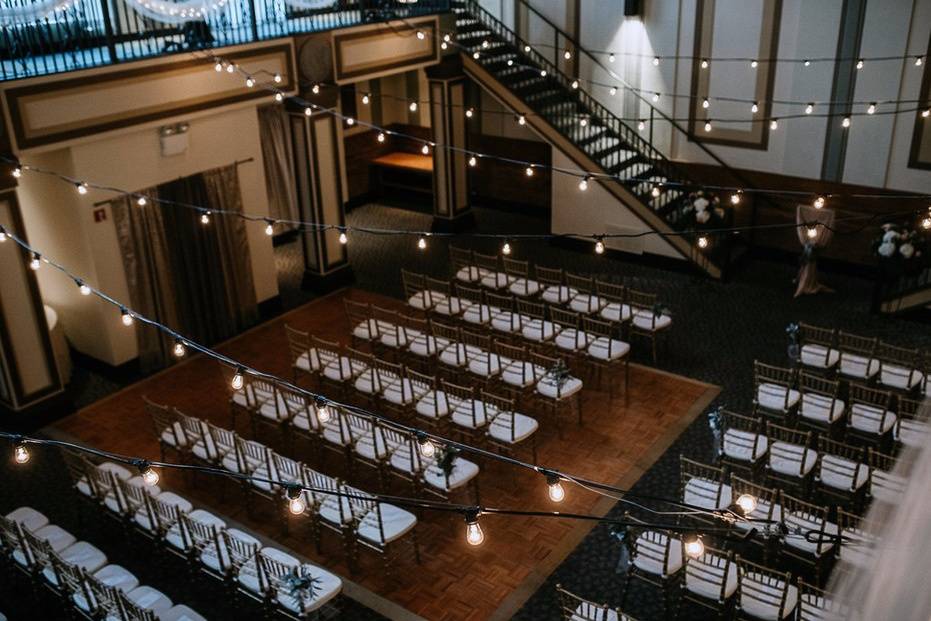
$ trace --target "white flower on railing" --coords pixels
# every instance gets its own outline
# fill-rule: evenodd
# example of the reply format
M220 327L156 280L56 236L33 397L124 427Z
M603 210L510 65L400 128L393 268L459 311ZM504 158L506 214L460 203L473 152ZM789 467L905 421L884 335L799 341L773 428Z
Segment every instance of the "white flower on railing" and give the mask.
M900 254L906 259L911 258L915 253L915 248L910 242L906 242L900 245L899 250Z
M890 243L899 237L898 232L893 230L889 230L884 233L883 238L882 237L884 243Z
M701 212L706 210L709 205L709 200L703 197L699 197L692 203L697 212Z
M695 217L697 222L701 224L707 223L710 219L711 215L711 212L705 209L701 209L696 211Z
M896 248L895 244L891 241L885 241L879 245L877 251L880 256L888 258L892 256L895 252Z

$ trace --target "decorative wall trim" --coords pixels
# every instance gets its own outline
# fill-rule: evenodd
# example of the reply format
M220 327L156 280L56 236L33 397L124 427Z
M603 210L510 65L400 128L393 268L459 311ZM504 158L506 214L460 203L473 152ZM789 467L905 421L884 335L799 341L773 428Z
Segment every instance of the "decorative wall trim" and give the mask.
M333 66L336 83L341 83L375 78L390 74L414 69L437 63L440 59L439 37L439 16L433 16L420 19L390 22L378 25L339 30L332 33ZM416 38L415 32L422 29L427 35L422 39Z
M920 111L916 111L908 167L918 169L931 170L931 119L922 118ZM924 109L931 105L931 62L926 62L929 58L928 54L931 53L931 35L929 38L928 51L925 55L924 71L919 96L920 102L918 107Z
M767 123L752 123L749 132L720 124L715 126L711 134L704 132L703 125L709 118L713 121L715 116L713 108L711 114L701 107L702 99L709 95L709 85L713 71L732 70L734 64L713 64L707 69L700 69L700 58L713 58L716 0L697 0L691 83L691 102L689 112L689 140L707 143L763 150L768 148L769 127ZM778 54L778 45L781 16L782 0L763 0L760 30L761 35L757 58L775 58ZM776 67L775 63L761 63L754 71L756 79L754 86L755 97L761 104L756 118L770 117ZM728 33L718 33L726 37Z
M21 150L94 135L108 131L240 102L269 98L268 92L258 88L251 88L231 77L217 76L210 60L178 56L173 56L164 61L126 69L110 67L66 74L69 77L38 78L3 89L3 100L9 116L11 133L17 149ZM223 53L224 57L237 62L248 71L250 67L277 69L282 75L281 89L290 92L296 90L294 54L291 40ZM174 88L166 88L165 80L170 80Z

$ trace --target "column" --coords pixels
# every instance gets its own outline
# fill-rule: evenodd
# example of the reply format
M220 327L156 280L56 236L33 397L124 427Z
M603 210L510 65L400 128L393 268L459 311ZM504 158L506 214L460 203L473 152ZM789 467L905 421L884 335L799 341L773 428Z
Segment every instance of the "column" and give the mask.
M340 145L342 137L339 118L317 109L310 117L298 109L289 113L295 172L296 194L301 221L340 226L345 226L345 216L342 181L343 160ZM321 292L331 291L352 281L353 275L348 256L347 245L340 243L340 230L305 230L302 234L305 272L302 284L303 288ZM352 234L348 233L350 245L352 241Z
M462 69L460 57L456 55L447 57L439 64L426 69L428 79L433 137L436 146L433 150L433 174L434 196L433 203L434 229L445 231L461 229L472 224L473 216L470 206L468 155L463 151L468 145L465 111L467 107L467 79Z

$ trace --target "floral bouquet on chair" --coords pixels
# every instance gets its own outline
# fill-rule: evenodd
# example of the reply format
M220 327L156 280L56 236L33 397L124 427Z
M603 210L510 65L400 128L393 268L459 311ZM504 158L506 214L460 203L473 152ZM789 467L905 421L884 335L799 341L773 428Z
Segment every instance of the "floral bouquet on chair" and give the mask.
M927 263L927 240L916 230L903 226L887 223L882 226L882 232L873 242L873 252L878 258L882 269L888 273L914 273L921 270Z

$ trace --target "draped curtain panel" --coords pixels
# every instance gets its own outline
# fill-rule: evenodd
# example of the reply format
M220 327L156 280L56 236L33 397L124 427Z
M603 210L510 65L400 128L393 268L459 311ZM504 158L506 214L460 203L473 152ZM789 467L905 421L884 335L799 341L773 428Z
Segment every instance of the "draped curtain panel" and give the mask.
M270 217L277 220L299 220L297 211L291 142L288 133L287 114L282 106L267 106L258 109L260 133ZM279 232L293 229L294 225L278 224Z
M817 268L817 255L822 250L828 247L833 238L833 226L835 218L835 211L828 209L817 209L810 205L798 204L796 218L798 238L807 256L803 257L797 279L797 286L795 297L805 294L811 294L831 290L819 283ZM809 237L809 231L812 227L815 231L814 237Z
M141 313L154 318L196 341L210 345L232 336L256 322L258 315L245 222L238 218L218 215L211 219L208 227L199 222L199 212L177 206L160 205L153 201L141 208L130 198L121 198L111 202L133 307ZM139 193L166 200L204 206L214 211L224 210L242 212L241 194L236 166L232 165L163 184ZM170 351L173 343L154 330L136 329L141 368L146 371L165 366L173 360Z
M133 199L129 196L110 201L133 309L149 317L155 318L169 326L178 326L177 301L174 294L171 253L163 219L163 210L155 206L137 207ZM144 372L162 367L170 360L168 351L171 345L160 331L136 328L140 365ZM156 196L158 191L155 187L139 191L142 195Z

